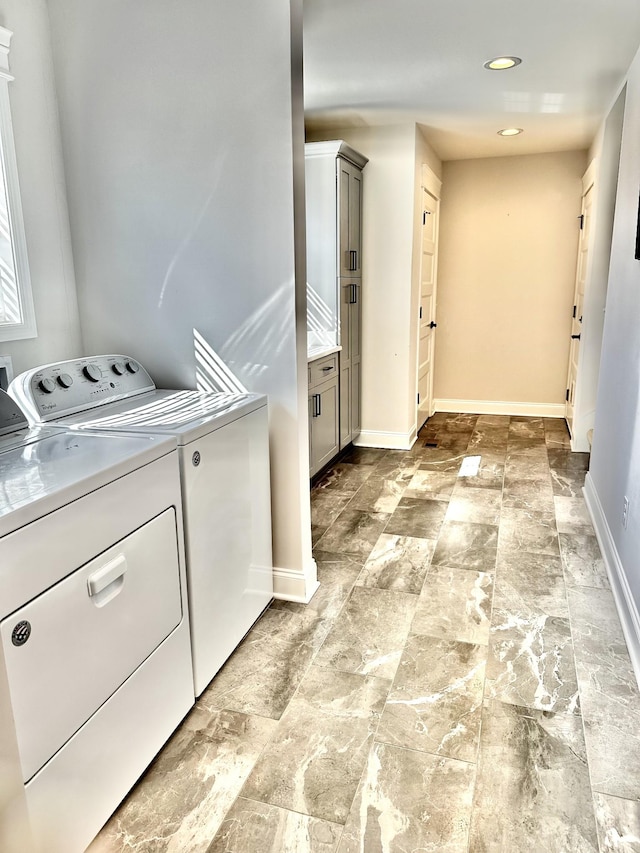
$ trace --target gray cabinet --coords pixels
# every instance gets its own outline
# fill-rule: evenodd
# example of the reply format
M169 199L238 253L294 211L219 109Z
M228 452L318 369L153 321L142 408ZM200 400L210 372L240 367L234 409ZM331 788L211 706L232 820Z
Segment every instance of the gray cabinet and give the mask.
M339 388L338 355L333 354L309 363L309 454L310 476L314 475L339 452Z
M363 188L362 171L368 160L342 141L307 143L305 150L307 237L307 267L308 289L317 305L318 298L328 306L327 316L336 315L338 342L342 348L339 358L339 450L356 439L360 432L361 418L361 332L362 310L362 199Z
M340 279L340 340L342 348L339 359L340 371L340 445L341 449L354 440L360 432L361 418L360 386L361 366L361 305L362 287L360 278Z

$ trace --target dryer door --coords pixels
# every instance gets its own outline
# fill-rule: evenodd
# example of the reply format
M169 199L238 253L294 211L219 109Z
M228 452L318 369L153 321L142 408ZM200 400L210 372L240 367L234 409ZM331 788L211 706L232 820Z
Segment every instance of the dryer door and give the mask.
M0 632L25 783L118 688L176 627L182 618L175 510L170 508L0 622Z

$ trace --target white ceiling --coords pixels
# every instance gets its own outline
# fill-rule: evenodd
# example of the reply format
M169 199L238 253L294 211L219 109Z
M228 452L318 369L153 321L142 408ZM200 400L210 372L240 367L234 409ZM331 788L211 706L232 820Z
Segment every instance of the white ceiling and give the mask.
M422 124L426 136L443 160L587 148L609 107L640 44L640 0L304 0L305 113L310 128L414 122ZM522 57L522 65L505 72L486 71L482 65L487 59L504 54ZM522 127L525 133L513 138L498 137L497 130L510 126Z

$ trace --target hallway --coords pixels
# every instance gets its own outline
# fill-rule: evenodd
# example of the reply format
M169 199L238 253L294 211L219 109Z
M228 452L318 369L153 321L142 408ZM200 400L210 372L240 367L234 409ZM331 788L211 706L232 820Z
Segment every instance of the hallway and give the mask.
M225 853L364 853L405 851L539 853L640 850L640 698L599 549L581 494L588 456L571 453L564 421L535 418L437 414L428 421L412 451L354 450L329 470L312 491L313 536L321 586L308 606L275 601L250 632L146 774L91 847L92 853L132 850Z

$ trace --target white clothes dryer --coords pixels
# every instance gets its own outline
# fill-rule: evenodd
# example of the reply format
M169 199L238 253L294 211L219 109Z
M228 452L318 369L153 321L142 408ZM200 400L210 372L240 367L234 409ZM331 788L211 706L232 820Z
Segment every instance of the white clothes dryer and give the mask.
M158 390L147 372L137 360L123 355L103 355L51 364L23 373L13 381L10 390L33 424L54 423L76 432L155 433L177 439L180 464L187 564L187 575L195 690L196 696L200 695L272 599L273 585L267 396L253 393L235 394Z
M0 760L13 755L13 767L3 768L2 779L20 779L11 797L0 784L0 823L14 819L16 798L23 798L34 843L20 838L20 849L51 853L82 853L172 733L194 703L186 588L186 578L178 459L175 439L156 435L93 435L45 427L31 428L14 401L0 391L0 719ZM3 850L10 850L13 840L8 832Z

